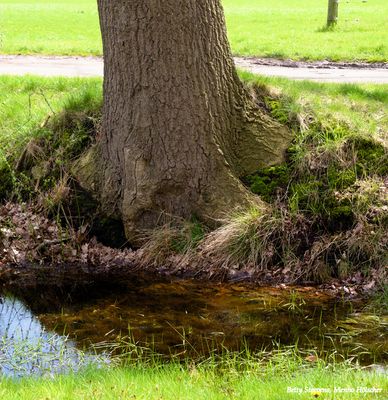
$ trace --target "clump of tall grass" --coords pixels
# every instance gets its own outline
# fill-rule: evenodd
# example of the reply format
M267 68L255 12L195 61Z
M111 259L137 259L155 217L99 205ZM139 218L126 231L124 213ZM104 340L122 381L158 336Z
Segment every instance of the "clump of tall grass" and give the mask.
M245 211L241 211L224 220L221 226L207 235L202 242L200 248L200 257L211 261L215 265L225 268L234 268L251 267L261 270L267 270L280 260L294 261L295 254L301 244L300 237L302 237L308 222L298 218L293 218L285 209L262 205L264 206L254 206Z
M231 350L221 345L213 347L205 342L202 349L193 347L184 337L182 344L175 353L173 348L170 354L161 354L155 351L152 343L139 344L130 336L122 336L114 343L102 343L95 346L98 352L102 350L111 355L112 365L130 367L151 368L156 370L161 369L166 365L177 365L183 368L195 371L200 370L221 374L233 372L237 374L246 373L253 373L258 377L265 377L296 373L301 370L321 368L333 371L340 368L358 369L364 356L368 356L373 359L372 353L358 344L353 347L336 348L333 343L332 349L313 347L307 348L300 348L297 343L288 346L273 342L270 348L250 348L247 343L242 343L239 350ZM286 304L284 306L290 308L292 304ZM294 303L300 301L293 299ZM347 337L344 332L343 337Z
M180 219L163 214L161 218L164 222L159 227L143 232L138 236L138 240L142 245L139 251L139 260L142 265L149 265L160 266L164 264L168 259L178 255L175 259L177 266L181 265L186 262L192 257L199 244L203 239L207 230L206 227L194 218L187 220Z

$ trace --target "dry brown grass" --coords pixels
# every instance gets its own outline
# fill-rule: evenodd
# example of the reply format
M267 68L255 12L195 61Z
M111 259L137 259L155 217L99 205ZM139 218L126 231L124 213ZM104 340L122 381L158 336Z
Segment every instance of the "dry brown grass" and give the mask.
M163 214L161 217L164 222L159 227L146 231L139 235L138 242L142 244L139 254L140 263L145 266L159 266L173 262L178 266L186 263L189 258L194 258L197 246L201 241L205 233L204 227L196 221L189 221Z
M201 239L196 241L194 246L190 244L192 227L188 222L169 223L146 234L146 243L141 250L142 261L148 265L186 265L188 261L199 268L205 267L217 276L218 271L222 276L229 271L249 270L255 273L270 273L280 269L288 281L305 281L324 282L333 277L344 279L357 271L368 274L370 270L383 272L387 264L388 235L386 235L388 223L388 207L387 186L381 178L377 177L359 180L346 191L341 194L352 202L355 222L349 229L331 232L321 228L319 217L309 219L301 212L290 212L284 203L279 202L272 205L263 203L259 206L253 206L247 210L234 213L222 221L220 227L208 233Z
M213 265L223 268L239 268L250 267L262 271L269 269L278 263L286 263L295 260L295 255L304 239L307 224L303 217L299 216L295 218L290 216L285 209L281 207L276 208L268 205L260 207L253 207L248 210L233 215L219 228L207 235L201 243L199 255L204 259L210 259Z

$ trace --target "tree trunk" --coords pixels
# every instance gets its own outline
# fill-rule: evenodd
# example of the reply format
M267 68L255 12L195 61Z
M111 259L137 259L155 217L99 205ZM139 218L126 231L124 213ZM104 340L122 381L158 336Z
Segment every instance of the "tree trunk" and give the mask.
M328 0L328 11L327 22L327 26L330 27L336 24L337 23L338 15L338 8L339 0Z
M98 0L105 64L103 118L98 148L99 192L101 202L106 212L122 217L129 240L142 230L152 228L162 222L161 214L189 218L194 215L203 220L214 220L237 206L247 206L254 198L243 186L238 178L261 167L281 162L285 151L290 142L290 133L259 110L237 76L227 39L223 11L219 0Z

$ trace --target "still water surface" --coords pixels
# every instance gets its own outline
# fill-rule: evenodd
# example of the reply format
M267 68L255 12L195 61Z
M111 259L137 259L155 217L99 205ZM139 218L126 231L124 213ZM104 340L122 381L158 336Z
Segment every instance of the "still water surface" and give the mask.
M335 355L336 359L354 358L365 364L388 364L388 315L374 315L363 302L338 299L312 288L274 288L268 287L254 288L242 285L220 285L190 281L160 282L139 281L125 282L119 287L112 288L104 285L73 288L69 290L39 288L33 293L18 293L18 297L4 294L0 310L0 367L2 374L17 375L36 373L54 373L77 368L95 359L96 348L106 348L101 343L107 345L131 342L167 356L190 357L194 358L225 350L241 350L244 346L253 351L295 345L301 350L312 351L320 356ZM99 362L107 357L103 354ZM86 350L85 356L80 350Z

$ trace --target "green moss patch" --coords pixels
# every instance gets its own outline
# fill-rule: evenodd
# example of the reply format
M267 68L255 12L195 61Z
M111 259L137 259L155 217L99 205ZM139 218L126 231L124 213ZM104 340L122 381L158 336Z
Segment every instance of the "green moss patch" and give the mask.
M265 201L271 201L275 197L278 192L285 190L287 185L290 180L290 167L286 164L281 165L262 169L255 174L246 176L243 180L249 187L252 192L261 196Z

